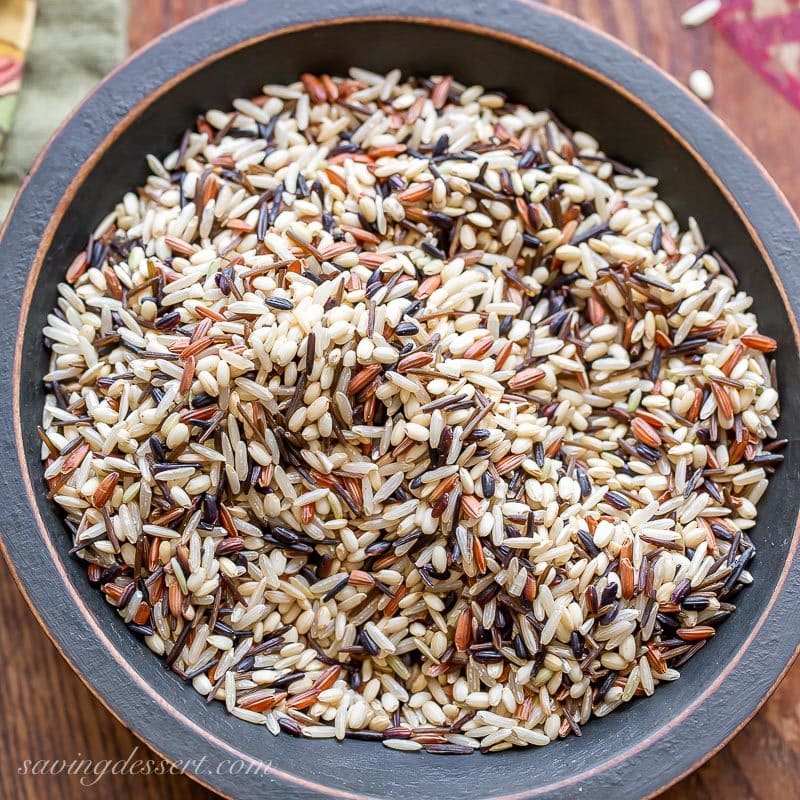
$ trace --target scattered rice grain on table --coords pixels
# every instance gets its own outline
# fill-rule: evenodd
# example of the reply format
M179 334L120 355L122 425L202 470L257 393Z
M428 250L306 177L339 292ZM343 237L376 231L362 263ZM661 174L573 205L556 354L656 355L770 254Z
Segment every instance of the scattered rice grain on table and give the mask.
M698 69L689 74L688 85L692 92L702 101L708 103L713 98L715 89L713 80L707 71L702 69Z
M703 0L692 6L681 15L681 23L684 27L693 28L701 26L708 22L719 13L722 7L722 0Z
M604 155L595 139L481 86L462 86L450 76L410 79L353 68L346 79L311 75L203 115L163 160L149 154L150 177L104 218L69 268L43 334L52 354L41 430L44 475L92 583L175 674L243 720L297 736L372 739L396 750L458 754L548 743L679 676L678 668L709 641L750 578L756 507L781 457L774 424L779 413L772 350L730 268L691 218L683 231L651 178Z

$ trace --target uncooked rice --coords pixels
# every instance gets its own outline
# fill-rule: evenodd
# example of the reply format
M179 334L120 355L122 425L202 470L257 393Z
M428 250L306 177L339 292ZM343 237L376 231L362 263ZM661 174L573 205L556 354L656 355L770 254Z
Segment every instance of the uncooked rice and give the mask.
M52 354L41 433L45 477L91 580L134 632L182 679L241 719L298 737L378 740L394 750L457 754L543 744L581 732L584 723L679 677L678 667L705 645L750 577L756 506L781 458L774 424L779 412L770 337L763 335L732 270L690 219L684 231L656 190L657 181L606 156L589 133L572 132L553 114L512 103L504 94L439 76L407 79L353 68L346 79L310 75L203 115L163 160L147 155L150 177L104 218L69 268L43 335Z

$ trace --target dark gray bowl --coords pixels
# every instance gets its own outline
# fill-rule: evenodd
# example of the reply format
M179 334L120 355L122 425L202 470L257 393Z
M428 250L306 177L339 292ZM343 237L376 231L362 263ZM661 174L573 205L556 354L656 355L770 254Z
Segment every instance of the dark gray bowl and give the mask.
M40 622L79 675L119 720L169 760L205 759L193 777L224 794L239 797L495 798L649 797L687 773L725 744L756 711L791 663L800 641L800 567L796 564L798 458L792 445L763 502L755 537L760 549L754 568L757 582L741 596L741 607L710 644L684 668L682 680L659 689L655 697L588 725L584 736L555 743L547 749L456 759L398 753L369 743L296 740L271 734L227 716L220 704L207 705L136 640L86 580L82 566L68 556L68 538L43 486L36 429L44 394L39 379L47 364L40 332L66 266L85 243L87 234L124 191L145 179L144 153L169 151L198 111L256 93L265 81L288 82L304 71L342 72L352 63L383 71L396 65L411 73L453 73L462 81L500 88L534 107L552 107L568 124L594 132L609 153L662 178L661 192L681 216L696 214L708 238L737 269L744 289L753 295L765 332L777 339L783 403L781 434L795 444L800 430L800 396L793 388L800 370L796 316L800 287L795 261L800 250L798 222L767 175L714 117L670 78L635 53L567 16L522 0L466 0L439 11L422 0L404 3L403 19L388 0L307 0L284 4L253 0L232 4L180 28L134 56L101 85L58 132L35 165L2 234L0 260L5 306L2 322L2 469L3 547L16 578Z

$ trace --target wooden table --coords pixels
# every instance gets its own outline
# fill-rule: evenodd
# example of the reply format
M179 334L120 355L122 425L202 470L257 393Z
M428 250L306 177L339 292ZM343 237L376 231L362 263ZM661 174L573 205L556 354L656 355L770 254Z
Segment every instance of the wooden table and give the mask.
M182 776L127 776L106 778L93 787L83 787L77 777L18 774L25 760L81 758L124 760L136 746L143 756L147 751L97 702L58 655L29 612L10 578L0 581L0 658L6 686L0 706L0 797L33 800L113 797L117 800L164 798L204 800L215 796ZM690 0L551 0L551 4L581 17L640 50L684 82L694 68L707 68L717 84L712 108L757 155L781 185L796 209L800 207L800 182L794 181L800 161L794 144L800 125L800 113L758 78L710 27L694 31L683 31L677 19ZM662 796L659 800L768 800L800 797L800 667L798 663L760 713L733 742L706 765ZM130 43L134 49L182 19L220 2L216 0L136 0L130 23Z

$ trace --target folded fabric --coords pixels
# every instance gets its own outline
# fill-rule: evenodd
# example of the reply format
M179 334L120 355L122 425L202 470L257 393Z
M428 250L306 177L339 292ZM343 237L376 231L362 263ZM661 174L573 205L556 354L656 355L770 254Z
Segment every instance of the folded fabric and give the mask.
M722 7L712 23L749 64L794 105L800 108L800 2L796 0L723 0Z
M99 79L124 57L127 47L127 22L128 0L38 0L33 35L28 54L4 161L0 169L0 222L5 217L16 189L49 136L67 114ZM0 0L1 6L8 0Z
M3 0L0 4L0 164L2 164L17 102L25 58L32 34L36 8L35 0Z

